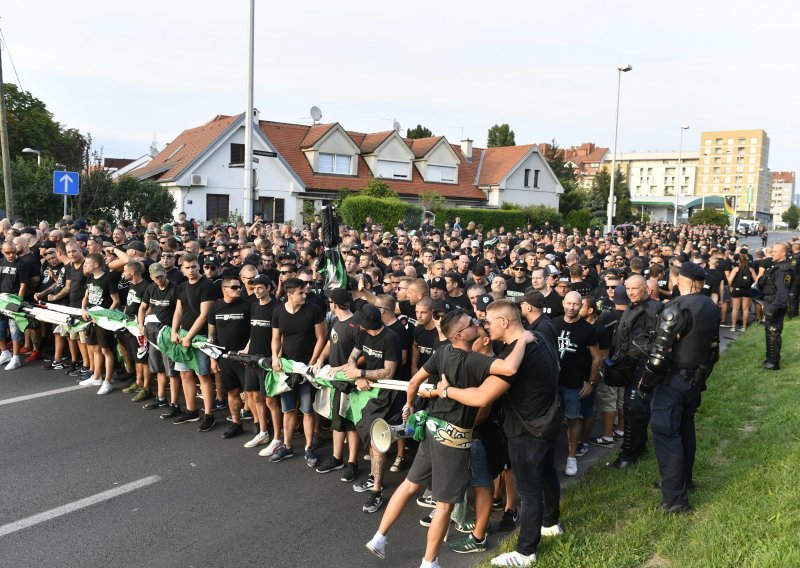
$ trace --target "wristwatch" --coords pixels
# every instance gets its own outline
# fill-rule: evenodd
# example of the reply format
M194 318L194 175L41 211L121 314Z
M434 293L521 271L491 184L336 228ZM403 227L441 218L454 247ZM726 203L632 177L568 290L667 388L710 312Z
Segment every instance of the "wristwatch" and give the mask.
M365 378L366 371L365 369L361 369L360 372L360 376L361 378Z
M447 386L442 389L442 390L440 394L441 398L446 399L447 397L447 391L450 385Z

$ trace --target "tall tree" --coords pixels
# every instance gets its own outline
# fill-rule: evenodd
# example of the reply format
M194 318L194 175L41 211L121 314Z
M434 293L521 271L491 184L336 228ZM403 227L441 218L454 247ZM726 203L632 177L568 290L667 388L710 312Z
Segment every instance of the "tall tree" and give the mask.
M411 129L407 129L406 138L411 139L417 139L421 138L432 137L433 135L432 131L426 127L419 124L415 128Z
M565 182L576 181L576 175L572 166L565 161L563 151L554 137L550 143L545 145L545 150L543 155L556 176L561 182L563 187Z
M604 168L599 171L595 177L589 205L590 210L592 217L597 219L606 220L607 215L606 210L610 188L611 176L607 169ZM621 223L633 220L633 216L631 210L631 201L630 192L627 181L621 171L618 168L615 174L615 186L616 210L613 222L615 224Z
M496 147L515 146L515 136L514 132L507 123L499 124L501 125L496 124L489 128L487 136L487 147L492 148Z

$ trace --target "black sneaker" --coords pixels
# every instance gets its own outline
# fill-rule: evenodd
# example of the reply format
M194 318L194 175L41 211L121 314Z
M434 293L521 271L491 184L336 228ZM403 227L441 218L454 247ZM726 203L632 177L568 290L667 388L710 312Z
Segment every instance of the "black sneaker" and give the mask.
M602 435L595 438L589 440L592 445L603 447L608 447L610 448L615 446L615 442L613 438L609 440Z
M141 407L147 410L152 410L167 407L169 403L166 399L160 399L156 397L151 401Z
M69 374L80 369L82 364L74 362L72 362L65 366L64 370L65 374ZM69 375L72 376L74 375Z
M196 422L200 420L199 412L198 410L192 411L186 411L182 412L174 421L173 419L173 424L177 425L182 424L189 422Z
M70 377L81 377L91 370L81 365L68 373Z
M222 438L227 439L233 438L240 435L244 433L244 429L240 423L234 423L223 433ZM211 419L212 424L211 427L213 427L213 416L212 414ZM203 426L202 424L199 431L205 431L207 430L202 430ZM204 425L206 421L204 419L203 423ZM212 428L208 428L209 430Z
M222 410L227 408L227 401L221 400L214 400L213 404L212 411Z
M317 473L328 473L332 471L339 470L344 468L344 464L343 460L330 456L323 461L321 465L316 468Z
M383 499L382 492L370 491L370 493L367 502L362 506L362 511L366 513L374 513L378 511L382 506L384 501Z
M499 523L497 530L500 532L508 532L514 530L519 520L519 516L516 509L510 511L506 510L503 515L503 517Z
M67 367L64 362L57 361L53 361L50 366L50 370L65 370Z
M341 475L340 480L344 482L354 482L358 475L359 469L357 463L348 462L344 467Z
M370 474L365 480L359 483L354 483L352 487L355 492L363 493L372 490L374 486L374 477Z
M430 495L426 496L424 495L417 498L416 502L419 506L427 508L436 508L436 503Z
M421 518L419 522L421 526L426 527L430 527L435 511L436 510L432 510L429 514Z
M503 509L503 503L502 499L493 499L492 506L492 511L502 511Z
M171 420L179 417L182 413L179 405L170 405L168 411L160 415L160 419L165 420Z
M205 414L203 419L198 429L199 432L207 432L213 429L215 425L215 419L213 414ZM239 425L239 426L241 430L241 425Z

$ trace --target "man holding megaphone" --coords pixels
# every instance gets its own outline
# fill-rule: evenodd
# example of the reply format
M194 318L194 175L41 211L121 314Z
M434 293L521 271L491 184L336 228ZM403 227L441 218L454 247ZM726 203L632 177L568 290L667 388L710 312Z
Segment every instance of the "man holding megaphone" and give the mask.
M418 389L430 376L447 378L450 384L464 388L479 387L487 377L495 374L515 375L523 359L526 341L532 340L533 335L527 334L505 360L495 359L472 351L472 346L479 334L479 322L460 308L446 314L440 321L441 330L450 343L439 347L411 380L407 392L407 402L403 409L403 418L410 424L422 424L425 434L407 477L392 496L376 534L365 546L380 558L385 558L387 532L399 517L408 501L423 488L430 486L433 498L436 502L435 514L428 529L427 544L421 568L434 568L439 566L438 553L447 531L453 506L464 498L470 478L470 446L478 408L467 406L447 397L447 390L427 392ZM417 395L438 397L425 411L412 415L413 405ZM385 436L386 432L376 427L376 433Z

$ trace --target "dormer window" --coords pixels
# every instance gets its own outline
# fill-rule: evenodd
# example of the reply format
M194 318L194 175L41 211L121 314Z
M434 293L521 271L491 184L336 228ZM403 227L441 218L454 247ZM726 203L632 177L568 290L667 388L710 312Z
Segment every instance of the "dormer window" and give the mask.
M351 174L351 162L352 156L326 153L319 153L319 165L318 169L319 173L338 174L343 174L347 175Z
M410 176L410 163L397 161L383 160L377 160L376 175L377 178L392 179L402 179L407 180Z
M457 168L449 166L431 165L427 165L426 180L428 182L456 183L456 174Z

